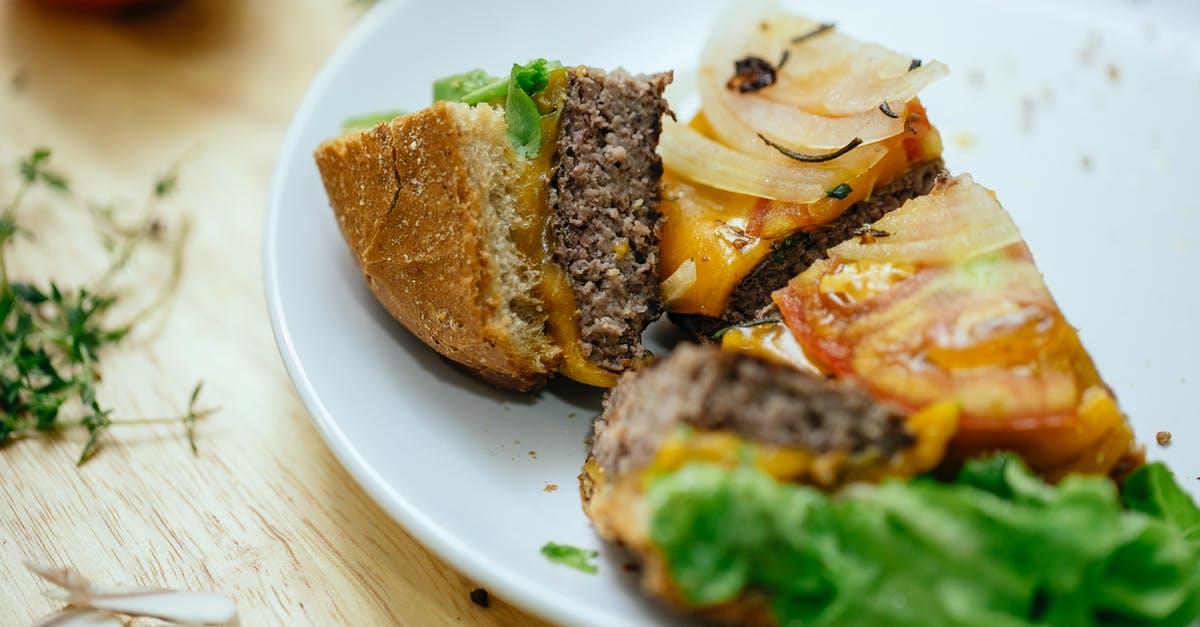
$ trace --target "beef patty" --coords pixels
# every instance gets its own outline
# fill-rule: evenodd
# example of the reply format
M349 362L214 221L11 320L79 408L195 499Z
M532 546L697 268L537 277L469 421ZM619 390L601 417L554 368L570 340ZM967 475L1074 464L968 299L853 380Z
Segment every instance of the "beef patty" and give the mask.
M557 143L557 168L551 185L557 198L554 227L556 237L555 260L567 271L578 308L583 353L597 366L620 371L647 355L640 338L644 329L661 315L663 308L658 288L658 225L662 163L655 150L668 106L661 93L672 77L671 73L634 76L620 70L608 73L591 68L571 69Z
M603 414L595 421L592 457L609 476L637 471L652 462L664 439L676 425L689 425L698 429L730 431L754 442L821 452L840 450L855 453L872 448L886 458L912 444L902 413L847 382L835 382L808 375L790 367L707 346L683 343L670 355L649 366L625 375L605 398Z

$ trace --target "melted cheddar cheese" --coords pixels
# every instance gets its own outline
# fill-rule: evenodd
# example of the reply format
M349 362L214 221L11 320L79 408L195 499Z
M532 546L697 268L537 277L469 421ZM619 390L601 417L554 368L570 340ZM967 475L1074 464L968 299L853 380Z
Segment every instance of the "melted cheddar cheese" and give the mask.
M813 374L824 376L825 372L804 349L796 339L790 328L781 321L729 329L720 338L722 350L744 353L764 360L794 367Z
M511 235L522 255L537 268L540 279L536 287L538 296L543 300L547 317L547 330L553 341L562 351L559 372L578 382L607 388L615 385L618 375L594 364L584 355L581 346L578 308L567 274L553 258L555 239L553 228L553 208L549 198L555 146L560 127L560 119L568 81L568 68L561 68L551 73L546 88L533 97L542 115L542 145L536 158L519 163L518 184L518 202L527 218L523 223L511 225Z
M721 317L738 283L796 229L769 238L750 235L759 232L779 233L784 228L774 223L780 214L768 211L762 199L717 189L691 181L671 172L667 163L663 185L660 279L666 279L689 259L695 263L697 280L668 306L673 312ZM875 189L888 185L902 176L912 165L940 157L942 147L939 134L928 122L919 101L913 100L904 113L909 119L906 132L881 142L889 152L872 167L848 182L852 191L844 198L827 197L809 205L788 205L792 220L804 220L804 214L838 217L858 201L869 198ZM715 138L701 114L692 120L691 126L710 137ZM803 228L820 228L821 224L812 222Z
M878 482L886 478L907 478L931 470L944 459L947 445L957 430L959 407L955 402L934 403L906 418L905 429L913 439L912 444L885 458L872 448L862 452L839 450L820 452L798 447L786 447L750 441L730 431L697 431L687 428L676 428L665 438L652 462L642 473L647 481L657 474L673 472L689 462L705 462L730 467L745 463L752 464L778 481L805 483L831 489L856 481Z

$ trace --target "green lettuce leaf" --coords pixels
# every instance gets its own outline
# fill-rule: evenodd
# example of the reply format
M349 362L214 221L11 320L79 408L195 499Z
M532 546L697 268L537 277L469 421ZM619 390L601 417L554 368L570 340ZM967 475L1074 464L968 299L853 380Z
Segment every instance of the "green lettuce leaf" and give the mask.
M433 101L440 100L462 102L473 105L483 102L493 102L497 104L506 97L514 80L520 89L530 96L535 95L544 89L548 83L550 73L562 67L560 62L538 58L524 65L516 65L510 75L502 78L494 77L479 69L437 80L433 85Z
M362 129L372 128L380 122L385 122L390 121L396 117L406 115L407 112L399 110L364 114L346 119L343 123L343 130Z
M1200 549L1186 537L1197 521L1194 503L1161 471L1150 469L1130 477L1137 481L1126 497L1142 504L1124 510L1113 483L1106 478L1070 476L1056 487L1043 483L1015 457L1005 456L969 463L951 485L923 479L853 487L834 498L808 487L778 483L753 467L730 469L697 462L653 479L646 494L651 534L684 598L698 607L732 601L751 588L766 594L779 625L1186 625L1200 614Z
M552 72L562 67L561 63L556 60L549 60L538 58L523 66L518 66L516 77L521 89L530 95L535 95L545 89L549 81L549 77Z
M518 77L521 66L513 64L505 104L505 117L507 137L519 156L524 159L532 159L539 153L542 141L541 117L539 110L529 94L522 89Z
M1175 481L1169 469L1159 461L1139 467L1130 474L1124 485L1123 498L1130 509L1163 519L1180 531L1189 542L1200 548L1200 509Z
M489 75L483 69L475 69L464 73L450 76L434 81L433 86L433 101L462 101L463 97L480 89L486 85L496 82L498 79Z
M540 113L532 97L546 88L551 73L562 67L561 63L538 58L524 65L514 64L508 76L503 78L492 77L482 70L478 69L437 80L433 85L433 97L435 101L440 100L462 102L473 106L480 103L504 104L508 138L519 156L525 159L536 157L540 150L542 141Z
M598 551L584 549L569 545L548 542L539 550L548 560L591 574L598 573L598 567L590 561L598 556Z

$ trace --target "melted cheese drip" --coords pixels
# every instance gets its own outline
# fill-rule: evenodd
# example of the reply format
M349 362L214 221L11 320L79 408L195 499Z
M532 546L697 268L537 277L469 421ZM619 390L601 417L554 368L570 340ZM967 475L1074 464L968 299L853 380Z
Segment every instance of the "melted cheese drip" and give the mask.
M907 478L931 470L944 459L947 446L957 429L959 406L953 402L939 402L931 405L909 416L905 423L906 430L914 439L912 444L887 459L873 453L857 454L842 450L818 452L798 447L786 447L752 442L735 433L727 431L695 431L684 428L675 429L665 439L653 461L642 474L646 481L657 474L672 472L690 462L705 462L731 467L744 463L752 464L778 481L807 483L826 488L834 488L856 481L878 482L886 478Z
M518 181L519 203L528 219L521 224L511 225L511 236L524 257L537 266L540 278L536 288L538 296L543 300L547 317L547 330L553 341L562 351L559 372L581 383L603 387L615 386L618 375L594 364L584 355L580 342L580 330L578 308L567 274L554 259L555 237L553 229L553 210L549 196L556 140L560 129L560 119L567 86L567 67L551 72L547 87L533 98L542 113L542 146L536 158L521 163Z
M731 329L721 336L721 349L734 352L740 352L769 361L790 366L815 375L824 376L826 372L818 367L813 359L801 346L790 329L782 322L769 323Z

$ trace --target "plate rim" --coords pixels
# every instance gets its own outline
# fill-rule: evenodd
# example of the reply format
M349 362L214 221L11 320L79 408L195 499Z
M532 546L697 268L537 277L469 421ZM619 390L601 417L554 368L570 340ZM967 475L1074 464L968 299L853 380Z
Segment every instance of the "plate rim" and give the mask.
M268 189L261 253L264 294L275 343L292 386L321 436L338 461L356 482L406 533L441 561L472 582L486 587L506 602L531 614L556 623L599 625L627 624L631 617L598 607L582 606L570 598L541 587L526 574L475 551L470 544L445 529L393 488L383 475L368 462L323 403L298 356L283 305L279 282L281 261L278 256L279 233L286 210L283 203L285 183L296 179L296 166L307 152L301 144L304 126L310 122L324 93L364 42L401 12L413 4L410 0L391 0L373 5L344 36L310 81L288 125L275 157ZM1012 10L1029 9L1028 1L1002 5Z

